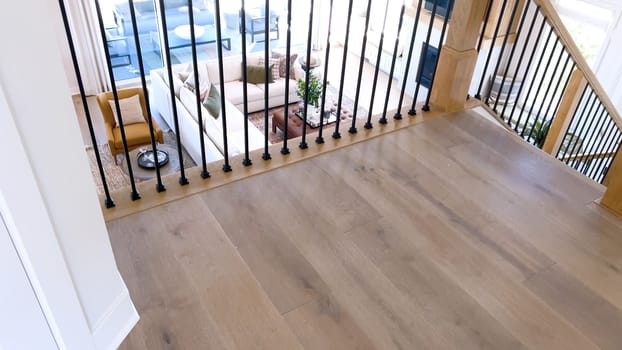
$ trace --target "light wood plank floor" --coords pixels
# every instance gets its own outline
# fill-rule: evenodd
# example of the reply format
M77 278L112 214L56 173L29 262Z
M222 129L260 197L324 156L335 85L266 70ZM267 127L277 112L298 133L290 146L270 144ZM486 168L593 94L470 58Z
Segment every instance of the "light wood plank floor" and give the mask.
M140 322L122 345L122 349L622 349L622 221L592 202L603 194L603 188L570 171L561 164L468 111L440 118L258 176L237 182L109 223L110 234L118 265L140 314Z

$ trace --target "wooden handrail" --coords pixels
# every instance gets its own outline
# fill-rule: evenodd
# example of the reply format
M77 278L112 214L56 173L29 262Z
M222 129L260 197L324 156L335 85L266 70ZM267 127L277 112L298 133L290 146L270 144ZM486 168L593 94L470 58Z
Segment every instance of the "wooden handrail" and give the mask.
M565 156L561 158L559 159L564 162L571 161L579 160L584 161L604 158L609 158L615 156L616 152L617 151L615 151L611 152L592 153L586 154L578 154Z
M574 60L578 69L582 71L588 83L618 127L622 130L622 118L618 111L589 65L585 59L563 23L556 10L549 0L534 0L535 3L540 6L541 13L546 16L548 22L553 28L561 41Z

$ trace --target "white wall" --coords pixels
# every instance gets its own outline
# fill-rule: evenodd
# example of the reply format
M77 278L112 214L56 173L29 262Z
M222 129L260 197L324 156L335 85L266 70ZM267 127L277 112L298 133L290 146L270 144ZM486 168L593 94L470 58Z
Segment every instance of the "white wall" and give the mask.
M11 144L6 143L11 139L4 137L0 138L4 164L0 184L0 194L6 198L3 214L11 216L14 229L24 242L22 253L33 260L33 273L41 273L37 278L44 281L51 277L43 264L47 255L41 256L49 245L44 238L42 231L50 232L57 243L80 307L93 343L97 349L111 349L116 347L137 321L137 314L129 297L128 291L117 270L79 131L60 52L56 39L55 19L59 14L57 3L40 0L32 0L27 2L12 2L11 11L0 11L0 41L5 49L0 56L0 92L4 91L4 111L0 115L2 136L13 126L18 136ZM28 222L28 208L42 207L49 217L49 225L37 227L38 222ZM12 175L17 163L29 167L33 176L32 181ZM64 305L54 305L56 295L52 294L49 317L63 318ZM42 287L41 293L54 293L48 288ZM73 348L88 349L93 347L82 346ZM15 16L25 12L28 16ZM63 333L60 325L58 332ZM47 245L39 247L37 243Z

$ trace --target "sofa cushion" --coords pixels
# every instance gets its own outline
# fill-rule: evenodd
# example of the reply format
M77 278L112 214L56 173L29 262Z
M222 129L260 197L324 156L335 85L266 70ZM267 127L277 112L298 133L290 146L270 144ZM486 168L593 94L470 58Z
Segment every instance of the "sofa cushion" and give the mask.
M280 79L268 85L269 97L281 96L285 97L285 79ZM290 96L296 89L296 81L290 79L289 88ZM265 85L256 85L260 90L265 91Z
M137 94L130 97L121 99L118 100L120 108L124 126L125 126L137 123L146 123L143 113L142 107L140 101L139 95ZM115 126L120 125L117 113L115 101L113 100L108 100L113 113L115 120Z
M206 98L209 92L211 84L210 77L206 65L200 62L197 66L197 70L199 74L199 86L200 96L202 100ZM184 82L184 86L186 86L190 91L194 92L195 86L195 77L193 68L189 68L193 69Z
M279 59L279 76L285 79L286 75L286 63L287 57L286 53L282 53L278 51L272 51L272 57ZM290 71L289 75L291 79L296 77L295 66L296 58L297 60L299 54L295 53L290 55Z
M124 126L127 143L130 148L134 146L145 144L149 144L151 141L148 123L136 123ZM117 149L121 149L123 145L119 126L112 129L114 137L114 147Z
M270 69L272 76L272 80L278 80L280 77L280 69L279 65L280 63L280 59L276 58L269 58L268 61L268 65ZM265 59L261 56L258 61L258 65L261 65L265 67Z
M208 95L203 102L203 105L209 113L214 119L218 119L220 113L221 107L221 96L218 90L212 84L209 90L209 94Z
M266 74L266 69L264 65L247 65L246 70L247 68L247 79L248 83L253 84L263 84L267 81L265 80ZM274 81L272 74L269 74L268 77L269 78L268 83L273 83ZM272 70L272 65L268 68Z
M238 106L244 104L243 85L243 81L233 81L225 83L225 98L233 104ZM263 99L264 94L263 90L259 89L257 85L248 83L247 86L247 92L248 100L251 101L259 100ZM214 85L220 92L221 90L220 85Z
M231 56L223 59L223 66L224 82L228 82L242 79L241 61L241 56ZM219 71L218 60L211 60L206 63L209 76L215 84L220 84L220 78Z

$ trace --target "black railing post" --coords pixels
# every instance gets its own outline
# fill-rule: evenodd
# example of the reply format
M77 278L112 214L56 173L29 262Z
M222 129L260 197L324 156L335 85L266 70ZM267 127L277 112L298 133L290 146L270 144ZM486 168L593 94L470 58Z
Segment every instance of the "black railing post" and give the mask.
M525 84L524 78L523 81L521 81L517 95L517 100L512 107L509 118L507 123L511 126L512 120L518 104L518 100L522 94ZM543 17L536 40L535 39L536 43L539 43L545 28L546 22L546 17ZM531 66L536 54L535 48L531 53L526 66L526 71L524 77L525 79L528 75L528 71ZM517 66L515 77L510 87L510 92L516 79L520 66ZM519 122L522 118L522 112L514 128L515 131L518 131ZM529 89L527 95L525 98L525 102L526 102L530 92ZM548 41L550 38L550 32L546 42L548 45ZM537 14L533 16L537 18ZM527 42L524 46L527 47ZM502 110L502 116L504 113Z
M110 194L105 175L94 130L92 119L88 105L85 91L80 69L73 41L73 36L71 32L64 2L64 0L59 0L59 5L61 12L65 33L67 38L78 86L84 111L95 156L98 168L99 174L101 178L105 197L104 203L107 209L116 206Z
M220 94L221 100L221 105L224 151L224 163L222 168L224 172L230 172L232 169L229 161L228 144L226 106L224 70L223 65L222 40L221 17L220 4L220 0L215 0L215 13L216 35L219 75L219 80L221 88ZM267 136L267 129L266 131L266 138Z
M514 86L528 46L527 46L531 37L536 22L539 14L539 6L537 6L526 38L525 39L525 43L523 47L513 75L513 77L508 90L510 94ZM501 118L505 121L504 115L508 105L509 104L505 103L500 114ZM536 42L539 41L542 32L544 27L544 20L537 37ZM515 101L514 106L516 105L520 96L520 92L522 91L522 81L520 86L519 91L516 97L517 101ZM507 123L511 127L511 120L512 119L508 118ZM531 64L531 60L529 64Z
M208 179L210 175L207 169L207 165L205 152L204 127L203 122L202 103L200 93L200 82L198 68L198 63L196 45L195 23L194 19L193 0L188 0L188 7L191 42L192 43L191 47L193 66L194 79L197 116L199 127L199 136L201 152L201 167L202 169L200 175L203 179ZM138 33L135 28L135 33Z
M331 36L332 23L333 9L333 0L330 0L330 5L328 23L328 29L326 42L325 55L325 60L322 89L321 113L319 130L318 135L315 140L318 145L324 143L323 132L325 112L326 98L327 81L328 71L328 64L330 56Z
M405 3L403 3L401 7L400 14L398 22L398 28L394 47L392 60L388 79L387 88L383 110L381 117L379 120L379 124L387 124L387 119L386 117L392 84L395 67L396 60L398 53L397 53L399 46L399 37L402 27L403 23L403 19L405 11Z
M291 153L287 145L288 132L289 110L289 102L290 80L290 73L291 65L290 67L291 47L291 20L292 0L288 0L287 11L287 26L286 49L286 53L285 86L284 125L283 132L284 136L283 145L281 149L281 154L285 155Z
M310 76L312 73L310 66L311 62L311 53L313 20L314 4L314 0L310 0L310 8L309 15L308 32L306 54L306 67L304 68L305 72L305 90L304 103L302 133L302 138L298 148L307 149L308 147L306 140L307 113L309 102L310 80Z
M507 5L507 0L503 0L502 6L500 12L491 42L490 48L485 63L482 74L476 95L474 97L481 100L481 92L483 85L494 49L498 34L504 14L505 14L505 9Z
M156 192L162 192L166 190L162 182L159 162L157 159L157 151L152 118L149 94L147 87L144 67L142 55L142 50L138 33L138 29L134 5L134 0L129 0L129 6L135 44L141 82L144 98L146 110L152 149L153 153L156 158L155 165L157 183L156 188Z
M479 53L484 40L485 34L488 24L492 8L493 0L489 0L487 4L487 6L484 19L483 24L478 42L476 50Z
M424 106L422 108L423 111L430 111L429 103L438 67L443 46L444 38L445 38L446 30L448 24L449 16L445 16L445 17L438 46L438 50L432 77L425 102ZM449 4L448 8L453 8L454 0L449 0Z
M534 77L529 85L525 99L525 105L528 101L536 81L535 77L536 77L542 63L551 37L553 33L553 28L551 27L548 35L542 50L542 54L541 54L535 69L533 77ZM520 124L524 115L525 109L521 109L521 114L518 119L516 125L514 128L518 133L518 128ZM521 137L524 135L525 127L521 132ZM527 116L527 121L529 121L529 112ZM517 103L513 108L516 108ZM512 113L509 117L512 118ZM534 50L535 55L536 50Z
M417 31L419 23L420 16L423 0L419 0L418 3L415 19L413 26L410 44L406 62L405 65L403 80L396 113L394 116L394 119L398 120L402 119L401 111L409 74L411 61L414 48Z
M577 137L577 141L573 146L571 150L570 155L571 156L575 154L575 152L580 151L582 146L582 142L580 148L578 141L583 132L592 112L594 106L596 101L597 101L597 97L593 90L592 90L590 86L590 93L588 98L586 99L586 103L580 116L577 120L573 134ZM571 165L569 162L567 164Z
M609 122L609 126L597 150L597 154L601 154L607 152L611 144L611 141L614 141L616 137L616 131L619 130L614 120L607 113L607 119ZM596 163L590 172L588 176L593 179L594 179L597 174L598 168L599 170L601 166L605 157L601 157Z
M176 137L178 156L180 160L180 173L179 184L183 186L188 184L189 182L185 175L181 139L175 92L173 77L171 58L166 18L166 14L164 0L159 0L162 29L162 37L164 41L164 45L163 50L165 54L167 69L169 86L169 90ZM195 89L199 89L200 87L196 85Z
M352 124L349 130L349 132L353 134L357 132L356 124L356 120L358 113L358 107L360 95L360 89L362 78L363 70L365 62L365 53L367 45L370 15L371 10L372 0L368 0L367 5L363 35L359 65L358 76L353 109L353 117Z
M544 83L545 77L546 72L548 71L553 59L554 54L558 43L559 43L559 37L556 37L555 43L553 45L551 49L551 53L546 60L545 66L542 72L543 75L541 80L539 81L538 86L533 97L533 100L528 112L527 117L527 124L531 118L536 102L541 90ZM542 55L540 61L544 60L544 56L546 55L546 49L543 49ZM525 134L526 130L524 127L520 135L522 138ZM532 87L534 82L537 76L537 69L534 74L534 81L532 81ZM553 33L553 28L551 28L551 33ZM537 115L536 120L537 122L538 117Z
M586 143L590 146L583 152L583 156L580 157L581 161L585 162L577 168L578 171L586 175L588 169L591 162L589 158L593 151L596 146L598 134L598 130L601 130L605 124L607 120L605 116L607 113L605 106L601 103L600 104L601 111L598 117L592 119L598 119L597 123L594 128Z
M425 40L421 55L422 58L420 66L418 69L418 79L413 97L411 108L409 112L410 116L416 115L416 105L421 84L422 76L425 68L426 58L430 40L436 13L438 2L438 0L434 0L432 11L430 17L430 22L428 26L428 30L426 36L426 40Z
M140 195L137 190L129 155L129 151L127 143L126 134L119 102L119 98L112 66L110 58L109 47L108 49L106 38L106 33L103 21L99 0L95 0L96 9L98 20L99 28L102 40L108 73L110 80L115 106L115 109L117 114L124 152L125 159L127 164L128 174L130 178L131 192L130 196L133 201L140 199Z
M488 105L489 103L490 95L496 75L498 71L505 52L506 45L514 22L520 1L515 1L507 27L502 44L497 62L493 71L493 75L492 79L493 83L491 83L489 87L486 95L485 104ZM499 24L501 23L503 16L503 12L499 19ZM517 35L515 43L517 42L519 33ZM501 89L499 93L501 93ZM508 64L509 67L509 61Z
M337 139L341 137L339 129L340 125L343 94L345 79L346 68L348 51L349 45L349 41L350 27L352 14L353 0L349 0L348 15L347 13L346 31L344 44L343 51L342 68L340 80L340 86L338 98L337 109L337 116L335 124L335 130L332 135L333 138Z
M389 1L386 1L383 23L378 46L378 50L375 69L374 76L372 84L372 88L368 113L368 117L365 126L364 124L365 129L370 129L374 127L371 121L373 114L373 108L374 104L375 94L379 72L379 67L381 63L382 54L384 39L384 35L386 24L388 12L389 5Z
M531 4L531 0L527 0L522 14L521 18L512 47L510 51L509 58L504 71L503 76L499 90L499 95L495 102L493 107L493 111L497 112L496 109L498 105L500 98L499 98L503 91L503 90L511 64L515 56L515 51L518 44L527 15L529 8ZM511 24L510 24L506 33L506 37L504 40L504 46L508 38L509 33L509 28L511 28ZM532 27L530 28L529 33L530 35ZM511 92L509 89L508 96L509 96ZM536 17L534 14L534 21ZM503 118L502 114L501 116L502 120ZM518 1L515 3L518 4Z
M246 22L245 0L241 0L240 18L241 32L242 58L242 78L243 86L242 85L243 96L244 129L244 158L242 162L243 166L248 166L252 165L252 160L250 159L249 140L249 130L248 93L247 54Z
M264 101L265 106L264 115L264 152L262 156L262 160L270 160L271 156L269 152L269 85L270 77L272 74L272 70L269 63L270 53L270 0L265 0L264 29L264 66L265 64ZM286 115L284 119L288 119Z

